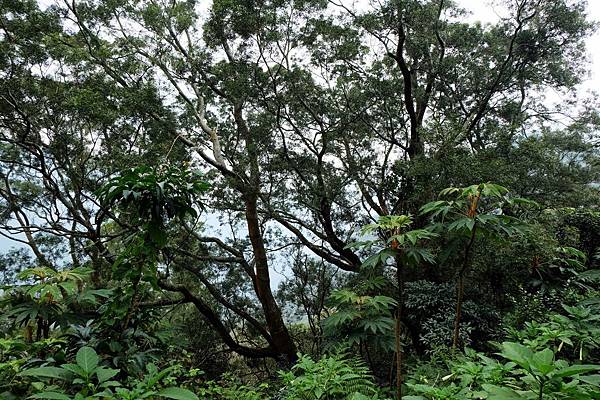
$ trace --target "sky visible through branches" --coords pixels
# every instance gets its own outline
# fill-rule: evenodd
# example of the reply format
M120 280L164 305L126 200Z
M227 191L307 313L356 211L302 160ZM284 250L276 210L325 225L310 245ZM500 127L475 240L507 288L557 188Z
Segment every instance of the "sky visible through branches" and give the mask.
M587 48L589 59L589 78L579 86L578 93L582 98L586 97L592 91L600 87L600 44L600 30L587 39ZM458 4L471 12L471 16L467 19L473 22L478 21L484 23L492 23L502 17L503 13L502 7L492 0L457 0ZM587 11L589 20L596 21L600 21L600 0L589 0ZM3 252L12 247L23 247L24 245L18 242L13 241L4 236L0 236L0 251ZM560 94L551 92L547 94L547 101L552 104L561 101ZM359 8L368 4L368 0L359 0L355 2L347 0L340 0L346 4L351 5L352 3ZM55 3L55 0L39 0L39 4L43 7L47 7ZM275 271L274 282L275 286L282 277L281 271ZM207 226L215 226L219 223L214 224L210 215L208 215ZM202 4L202 8L208 8L209 3L207 0L206 4ZM16 239L21 236L15 235Z

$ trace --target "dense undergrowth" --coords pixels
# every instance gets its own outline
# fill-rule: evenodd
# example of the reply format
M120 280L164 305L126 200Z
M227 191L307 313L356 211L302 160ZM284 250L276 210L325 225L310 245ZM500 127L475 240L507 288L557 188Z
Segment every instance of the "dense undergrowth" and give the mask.
M562 215L563 221L549 227L565 235L570 226L571 244L575 244L591 232L574 233L580 218L597 219L597 214L577 214L573 209L527 216L537 204L509 196L507 190L497 185L485 184L442 192L455 200L441 200L422 206L421 215L430 216L431 225L411 231L412 217L392 215L364 228L362 234L373 238L350 245L372 253L364 262L361 274L342 277L328 293L318 312L289 325L300 350L296 360L249 358L233 354L191 315L186 298L172 299L162 297L151 274L157 274L156 258L162 246L163 225L151 221L138 237L132 237L122 255L146 260L145 272L134 275L133 285L124 285L132 272L120 269L124 259L114 261L112 280L102 288L94 284L94 271L86 266L59 270L42 266L27 269L18 274L14 284L4 286L2 324L4 338L0 339L0 394L5 399L155 399L336 399L470 399L600 399L600 300L595 256L566 245L566 238L539 237L542 221ZM513 247L513 258L528 250L536 254L529 278L494 303L486 305L473 295L485 296L477 287L466 287L468 271L478 270L483 244L501 251ZM403 284L401 272L424 263L441 264L454 257L464 267L454 284L420 280ZM259 339L240 330L248 342ZM539 257L540 246L550 253ZM467 257L465 251L474 251L475 257Z
M138 399L149 398L234 400L285 399L390 399L389 388L381 387L363 360L347 352L325 355L316 361L309 356L301 355L297 363L289 370L279 372L277 376L262 382L255 377L246 378L244 382L233 374L222 375L218 380L208 379L202 371L156 357L145 364L144 369L133 373L126 368L116 368L114 358L100 356L89 346L80 347L74 355L70 353L73 342L67 336L28 343L21 339L0 339L0 370L2 397L8 399L27 398L38 399ZM410 362L405 378L405 399L592 399L600 397L600 301L590 299L577 306L564 306L563 313L550 314L545 321L527 323L522 330L509 329L504 342L489 344L497 351L485 353L466 348L463 352L438 351L429 358Z

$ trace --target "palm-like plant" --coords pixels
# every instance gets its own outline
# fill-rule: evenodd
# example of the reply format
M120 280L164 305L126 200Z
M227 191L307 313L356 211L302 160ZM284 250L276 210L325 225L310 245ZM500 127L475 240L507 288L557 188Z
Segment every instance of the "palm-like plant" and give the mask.
M393 336L394 328L393 310L398 305L396 300L388 296L379 295L375 296L363 295L348 289L343 289L334 292L330 297L330 303L335 311L327 318L323 322L324 331L326 335L343 339L343 344L351 346L357 345L361 347L366 344L368 358L368 343L372 343L378 348L385 350L394 350Z
M96 304L98 297L108 297L111 291L104 289L92 289L86 286L86 282L90 277L92 270L83 267L58 271L47 267L38 267L25 270L18 275L19 280L24 283L4 288L5 292L0 305L8 309L4 316L13 320L14 326L26 326L28 340L33 341L33 324L36 328L35 340L48 339L52 324L57 324L65 326L69 323L69 309L75 306L87 306Z
M370 250L375 249L375 253L363 262L363 268L372 268L380 266L390 266L395 269L397 281L397 301L395 323L395 345L397 374L396 379L396 391L399 399L401 398L402 368L401 322L404 299L404 282L403 275L406 268L417 266L423 262L434 263L434 257L422 244L438 235L428 229L420 229L410 230L413 220L410 215L385 215L379 217L376 223L364 226L361 231L362 236L376 236L370 240L354 243L350 246Z
M489 236L500 238L514 235L522 232L525 226L521 220L515 217L505 214L505 210L513 206L526 205L535 205L533 201L509 196L509 190L499 185L488 183L484 183L461 188L449 188L442 191L439 197L449 197L451 200L440 200L428 203L420 209L420 214L429 216L433 223L432 230L442 233L449 239L448 250L452 253L457 254L461 253L457 275L457 282L456 309L452 342L453 349L458 346L460 330L460 323L464 298L465 276L472 263L471 258L474 245L478 237Z

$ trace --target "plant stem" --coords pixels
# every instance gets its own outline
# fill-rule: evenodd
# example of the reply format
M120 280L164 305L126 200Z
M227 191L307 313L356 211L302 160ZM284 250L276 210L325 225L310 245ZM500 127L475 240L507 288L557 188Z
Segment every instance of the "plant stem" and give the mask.
M401 323L403 299L403 294L404 284L401 272L401 262L400 257L396 257L396 261L398 288L398 304L396 318L395 340L396 354L396 392L398 400L402 398L402 366L403 356L401 338Z
M464 276L469 265L469 258L472 247L474 243L477 226L474 225L471 232L471 235L467 244L463 258L463 262L458 276L457 287L456 308L453 335L452 346L453 350L457 348L459 341L460 327L460 323L464 298Z

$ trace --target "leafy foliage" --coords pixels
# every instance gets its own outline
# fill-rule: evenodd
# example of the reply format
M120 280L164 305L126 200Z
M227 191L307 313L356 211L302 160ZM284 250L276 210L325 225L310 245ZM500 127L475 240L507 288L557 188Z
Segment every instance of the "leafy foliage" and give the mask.
M37 331L36 339L48 338L51 325L58 324L64 326L76 321L77 316L73 314L73 310L80 310L98 305L99 300L108 297L112 292L108 289L94 289L87 283L92 273L91 269L82 267L57 271L47 267L39 267L25 270L19 274L18 278L24 282L22 285L6 287L0 307L8 307L4 317L9 319L17 326L35 325ZM28 338L32 340L32 332Z
M118 205L124 212L133 207L133 223L141 224L142 229L146 232L146 238L159 247L163 247L166 243L166 237L163 226L166 219L183 218L189 215L194 219L199 215L194 206L197 201L197 196L208 189L207 183L202 180L200 173L186 169L181 169L174 166L154 169L146 166L142 166L128 170L107 182L97 193L100 201L107 207Z
M99 357L91 347L83 347L76 353L76 364L64 364L59 367L47 366L27 369L20 373L20 376L30 377L52 381L66 381L70 387L63 392L58 386L41 382L31 384L41 391L30 396L29 398L38 399L90 399L100 397L110 399L132 400L154 396L178 400L195 400L199 398L188 390L177 387L169 387L157 390L160 381L170 373L170 368L159 372L156 367L150 364L146 375L142 381L136 382L133 389L121 388L121 383L112 379L118 374L120 370L104 367L99 364ZM66 394L76 392L74 397Z
M18 246L0 251L0 398L114 399L380 399L407 394L421 398L515 398L598 399L600 261L600 169L598 100L578 87L589 75L585 48L596 27L584 0L494 0L498 18L482 24L469 17L470 2L443 0L380 0L376 1L276 0L70 1L0 0L0 235ZM330 354L341 346L351 355Z
M368 368L358 361L349 359L342 355L321 358L317 363L307 356L301 356L297 364L288 372L280 374L286 385L284 389L285 398L290 400L295 399L351 400L370 399L375 398L377 390Z
M556 313L549 316L548 321L542 322L528 322L522 330L517 330L512 327L509 331L512 336L520 340L532 349L538 349L551 348L555 353L559 353L568 358L583 361L590 358L590 354L600 347L598 341L600 325L596 306L588 306L584 304L576 306L563 305L563 314Z
M390 351L394 348L393 337L394 327L393 310L398 302L389 296L376 296L360 295L347 289L334 292L329 298L334 311L330 316L323 320L324 332L336 345L341 346L347 345L352 346L367 343L375 344L376 348Z

